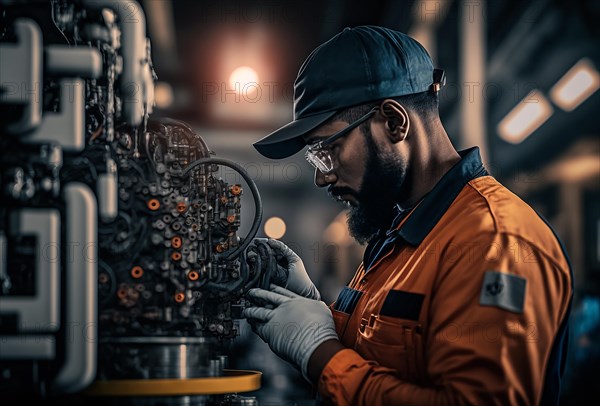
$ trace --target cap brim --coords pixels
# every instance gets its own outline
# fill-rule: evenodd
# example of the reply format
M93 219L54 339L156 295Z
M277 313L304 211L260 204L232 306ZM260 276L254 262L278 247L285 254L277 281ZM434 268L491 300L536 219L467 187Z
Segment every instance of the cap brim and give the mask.
M306 117L293 121L268 135L253 144L259 153L268 158L275 159L280 159L288 157L300 151L306 144L302 136L311 131L335 115L337 111L330 111Z

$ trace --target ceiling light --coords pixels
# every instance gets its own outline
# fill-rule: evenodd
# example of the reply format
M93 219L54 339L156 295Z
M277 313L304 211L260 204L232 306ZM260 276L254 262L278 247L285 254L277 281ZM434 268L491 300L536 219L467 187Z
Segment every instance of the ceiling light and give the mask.
M553 102L565 111L571 111L598 90L600 86L600 81L599 74L590 60L584 57L570 69L553 87L550 92L550 96Z
M258 85L258 76L257 72L253 69L247 66L242 66L235 69L231 74L229 78L229 83L232 89L235 89L236 93L252 94L250 93L255 92Z
M498 125L497 130L501 138L508 142L515 144L521 143L525 139L546 121L553 113L553 109L549 101L543 95L540 91L536 90L531 92L512 109L502 120Z

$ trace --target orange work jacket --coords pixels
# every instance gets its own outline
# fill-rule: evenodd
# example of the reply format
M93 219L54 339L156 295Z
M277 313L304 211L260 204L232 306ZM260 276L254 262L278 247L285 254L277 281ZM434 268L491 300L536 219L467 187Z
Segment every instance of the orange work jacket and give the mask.
M335 354L325 367L318 381L318 391L323 402L341 405L442 405L459 404L492 405L556 403L566 350L567 321L572 295L572 274L567 257L557 237L536 212L487 173L482 165L477 148L461 152L462 158L410 213L367 247L364 260L351 281L331 307L340 340L346 348Z

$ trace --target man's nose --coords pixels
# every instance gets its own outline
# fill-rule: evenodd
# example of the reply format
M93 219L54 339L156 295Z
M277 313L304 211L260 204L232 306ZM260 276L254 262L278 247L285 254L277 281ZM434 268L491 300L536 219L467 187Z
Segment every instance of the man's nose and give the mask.
M315 175L314 182L316 186L320 187L324 187L334 183L337 181L337 177L334 172L332 172L326 175L321 172L320 170L316 169L315 170Z

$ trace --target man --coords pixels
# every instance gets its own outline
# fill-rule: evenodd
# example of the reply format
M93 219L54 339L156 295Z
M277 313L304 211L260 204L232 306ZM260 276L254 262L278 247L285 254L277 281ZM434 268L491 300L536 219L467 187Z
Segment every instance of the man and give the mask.
M308 146L306 157L315 168L315 183L348 206L348 226L356 241L368 243L361 266L329 310L306 275L302 261L280 242L270 242L288 258L286 288L272 285L272 291L253 289L247 294L256 304L244 313L263 340L280 356L298 366L305 377L316 385L323 401L344 405L549 404L557 402L566 346L566 328L572 293L572 277L567 257L554 233L534 211L486 172L476 147L457 153L449 140L437 112L437 92L443 84L443 74L434 68L423 46L404 34L380 27L364 26L345 30L313 51L302 66L295 84L294 121L254 144L258 151L269 158L285 158Z

